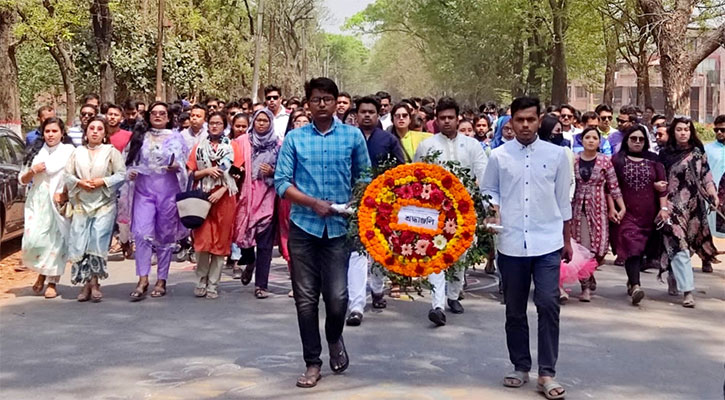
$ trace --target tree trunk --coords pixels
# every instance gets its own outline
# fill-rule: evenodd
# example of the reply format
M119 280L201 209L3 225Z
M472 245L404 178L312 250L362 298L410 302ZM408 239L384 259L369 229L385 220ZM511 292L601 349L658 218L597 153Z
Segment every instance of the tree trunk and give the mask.
M58 40L55 45L49 48L49 52L58 65L60 71L66 98L66 124L68 127L73 126L75 116L76 96L74 82L75 68L67 49L65 47L65 43Z
M513 57L514 55L513 70L512 97L515 98L520 97L524 95L523 68L524 62L524 46L521 37L521 31L518 32L513 44Z
M651 106L652 101L651 96L649 77L649 71L648 64L646 60L643 62L641 56L638 62L635 66L636 78L636 105L643 109L648 106Z
M658 27L653 32L660 56L660 61L665 99L665 115L669 120L676 114L690 115L690 97L691 81L695 70L700 63L719 47L725 44L725 22L702 37L697 42L697 47L693 49L691 45L693 41L687 36L687 28L693 16L694 2L683 0L676 1L673 8L666 10L662 0L638 0L648 22L652 25Z
M602 104L606 104L611 106L613 104L614 94L615 80L614 82L616 67L616 51L612 51L611 49L607 48L606 55L606 63L604 81L604 86L602 98Z
M548 0L552 10L553 37L552 72L551 104L561 105L568 102L567 89L568 82L567 75L566 52L564 40L567 28L566 14L567 10L566 0Z
M541 95L542 79L538 73L540 68L544 63L544 55L541 46L539 35L537 29L534 27L531 32L527 45L529 53L528 71L526 81L526 94L530 96L537 97Z
M21 130L20 94L18 83L18 73L15 55L15 45L13 42L14 38L12 32L13 26L16 21L16 15L12 9L0 8L0 82L4 82L0 86L0 126L8 127L20 136Z
M93 31L99 59L100 89L101 102L115 102L114 93L115 73L111 61L111 45L113 32L112 21L112 16L109 7L109 0L94 0L90 10L92 18Z

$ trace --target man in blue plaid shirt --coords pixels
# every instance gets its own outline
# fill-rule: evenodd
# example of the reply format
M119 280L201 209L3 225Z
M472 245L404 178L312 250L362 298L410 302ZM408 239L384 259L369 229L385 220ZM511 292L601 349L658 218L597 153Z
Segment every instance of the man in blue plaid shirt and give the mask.
M365 139L359 129L333 119L339 92L335 83L327 78L315 78L306 83L305 90L312 116L313 123L289 132L285 138L278 157L275 174L275 187L278 195L292 202L288 246L290 254L292 282L305 363L308 370L296 381L298 387L314 387L321 376L321 346L318 315L319 295L323 295L326 311L325 333L330 353L330 366L334 373L341 373L348 367L349 361L342 336L348 300L347 275L350 250L346 240L347 224L345 218L334 211L331 204L347 204L352 199L352 187L370 163Z

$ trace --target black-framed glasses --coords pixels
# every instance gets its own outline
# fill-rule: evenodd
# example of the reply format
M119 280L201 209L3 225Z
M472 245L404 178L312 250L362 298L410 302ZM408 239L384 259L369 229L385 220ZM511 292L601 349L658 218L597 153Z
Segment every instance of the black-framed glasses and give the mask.
M266 96L266 100L270 101L271 100L278 100L280 96L270 95L271 96Z
M88 113L85 113L81 112L80 115L82 117L94 117L95 115L96 114L92 112Z
M628 120L623 120L619 118L616 119L616 120L618 124L623 124L631 122Z
M717 133L725 133L725 128L716 128L718 127L714 128L714 132Z
M628 140L634 143L643 143L645 142L645 138L642 136L630 136Z
M325 96L323 97L314 97L309 100L310 105L311 104L315 104L316 105L322 103L327 104L331 104L336 102L336 98L332 96Z
M573 115L567 114L561 114L560 117L562 119L570 119L574 117Z
M407 114L399 114L395 113L393 117L398 119L402 119L409 118L410 116L410 115L406 113Z
M600 116L599 119L601 120L605 120L610 121L614 118L611 116Z

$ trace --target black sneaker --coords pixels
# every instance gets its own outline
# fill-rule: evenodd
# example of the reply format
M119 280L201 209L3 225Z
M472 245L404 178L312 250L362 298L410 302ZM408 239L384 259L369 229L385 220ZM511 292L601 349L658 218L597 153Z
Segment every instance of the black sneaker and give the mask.
M461 314L465 311L459 300L452 300L448 299L447 302L448 306L453 314Z
M446 318L445 314L441 308L437 308L435 309L431 309L429 312L428 317L431 322L433 322L437 327L446 325Z
M351 312L346 321L347 326L360 326L363 318L363 314L359 312L355 311Z
M645 295L645 293L641 288L637 287L632 292L632 297L631 301L633 305L637 305L644 299Z

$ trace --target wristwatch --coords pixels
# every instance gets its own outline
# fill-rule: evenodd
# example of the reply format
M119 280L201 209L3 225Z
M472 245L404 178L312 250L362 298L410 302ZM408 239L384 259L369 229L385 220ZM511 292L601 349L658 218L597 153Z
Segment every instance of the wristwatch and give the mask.
M661 210L664 211L669 211L668 207L661 207Z

